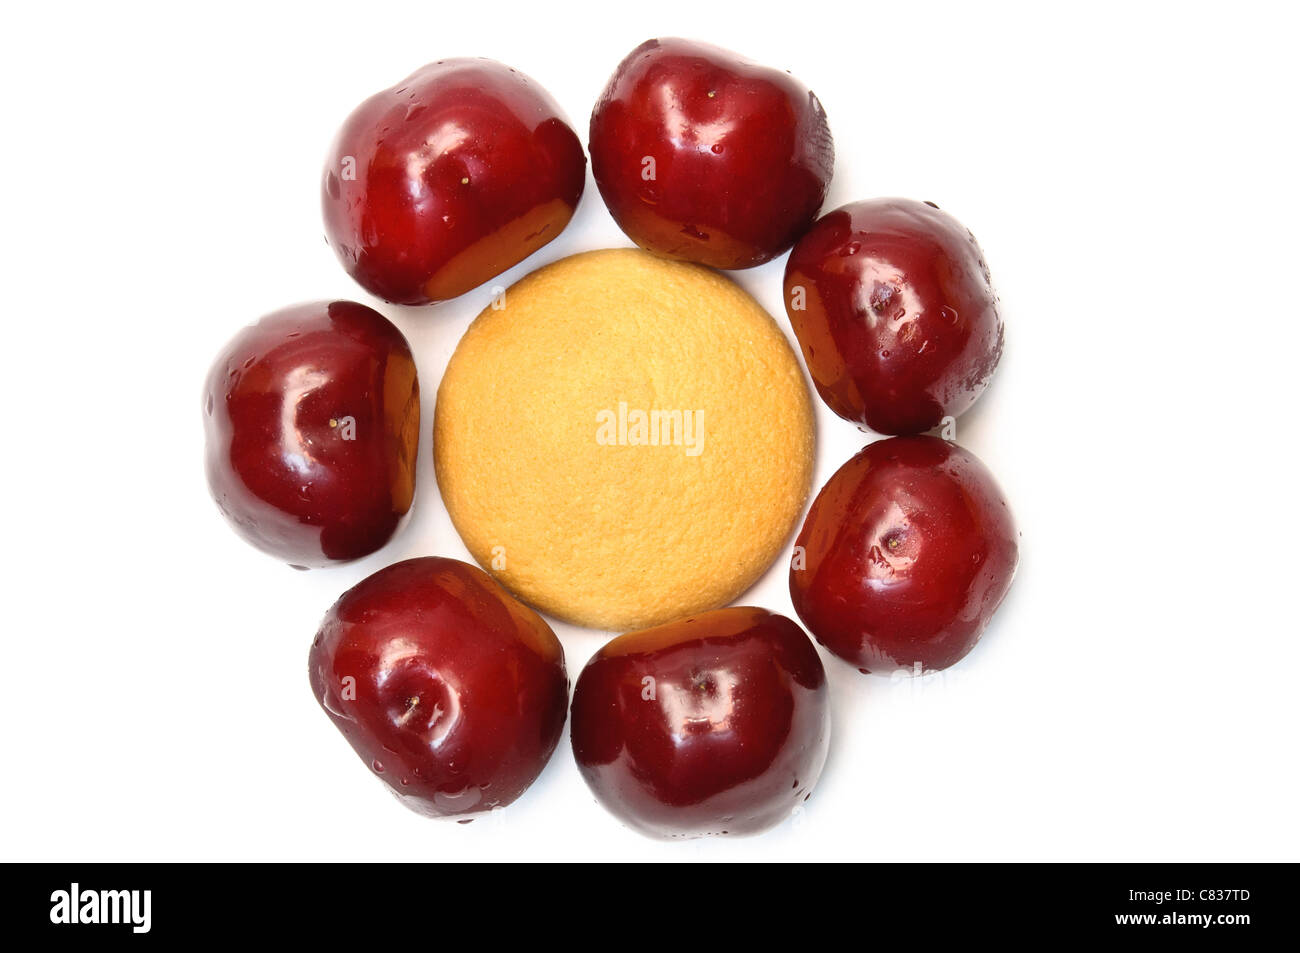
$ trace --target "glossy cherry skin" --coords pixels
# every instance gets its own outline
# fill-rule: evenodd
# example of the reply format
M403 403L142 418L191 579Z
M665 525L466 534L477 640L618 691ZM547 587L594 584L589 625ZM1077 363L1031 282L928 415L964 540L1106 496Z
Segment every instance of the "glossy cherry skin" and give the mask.
M544 619L516 600L482 570L451 558L427 557L401 562L375 573L344 594L327 613L309 653L309 676L314 697L363 761L411 810L433 817L474 815L511 804L533 783L551 757L563 730L569 691L562 646Z
M812 223L823 202L833 173L834 149L826 117L817 98L789 74L751 63L726 50L676 38L644 42L621 62L592 111L589 142L594 177L609 210L623 231L638 245L655 253L724 269L739 269L759 265L786 251Z
M530 78L500 63L483 59L450 59L427 65L396 85L367 99L346 119L331 149L323 172L322 197L326 238L349 274L370 293L397 304L422 305L458 296L510 268L558 236L572 216L584 188L586 161L580 141L551 97Z
M808 368L820 396L837 415L884 434L920 433L939 426L946 416L956 417L969 408L985 389L1002 355L1004 333L987 267L973 235L948 214L929 203L900 199L877 199L850 204L824 215L792 250L785 272L785 304Z
M840 468L817 495L798 538L789 576L794 608L811 633L832 652L867 672L944 670L971 651L1010 588L1018 560L1018 535L1008 504L987 468L970 452L933 436L887 438L870 444Z
M420 411L417 373L408 344L399 330L377 311L352 301L306 303L269 314L237 334L218 356L207 378L205 394L206 470L210 489L224 515L243 538L262 550L300 568L327 565L359 558L380 549L396 532L413 502Z
M718 610L613 639L595 654L580 675L573 698L571 740L580 771L599 801L624 823L645 834L663 838L756 833L781 822L808 798L822 770L829 741L828 690L823 665L810 639L793 621L759 608L741 607Z

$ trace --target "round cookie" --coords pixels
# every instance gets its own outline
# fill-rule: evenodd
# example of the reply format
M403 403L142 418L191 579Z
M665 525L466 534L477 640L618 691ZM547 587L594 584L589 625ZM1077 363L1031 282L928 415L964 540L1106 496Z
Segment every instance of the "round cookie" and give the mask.
M474 320L450 360L437 395L433 443L438 486L455 525L474 558L521 598L557 618L595 628L630 631L726 605L749 587L775 559L794 527L810 489L814 443L813 409L800 367L783 333L761 306L733 282L704 267L659 258L634 248L577 254L531 273Z

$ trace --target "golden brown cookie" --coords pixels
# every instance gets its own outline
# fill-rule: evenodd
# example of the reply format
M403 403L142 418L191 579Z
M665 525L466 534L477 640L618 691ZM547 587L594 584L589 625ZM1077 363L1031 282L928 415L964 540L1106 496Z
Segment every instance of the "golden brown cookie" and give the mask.
M799 365L783 334L762 307L734 283L711 270L629 248L577 254L527 275L473 322L453 354L438 391L433 442L438 485L453 521L474 558L525 601L558 618L594 628L626 630L648 627L727 604L754 583L782 549L809 493L815 429L810 399Z

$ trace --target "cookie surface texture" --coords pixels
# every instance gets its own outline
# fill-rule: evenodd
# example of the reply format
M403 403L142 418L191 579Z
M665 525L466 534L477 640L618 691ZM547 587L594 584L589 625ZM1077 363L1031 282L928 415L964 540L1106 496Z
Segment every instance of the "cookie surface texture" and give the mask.
M576 254L532 273L507 290L472 323L452 356L438 392L433 440L437 481L453 522L474 558L520 598L558 619L594 628L624 631L652 626L730 603L752 585L782 551L809 495L815 428L809 394L795 355L774 320L738 285L710 270L630 248Z

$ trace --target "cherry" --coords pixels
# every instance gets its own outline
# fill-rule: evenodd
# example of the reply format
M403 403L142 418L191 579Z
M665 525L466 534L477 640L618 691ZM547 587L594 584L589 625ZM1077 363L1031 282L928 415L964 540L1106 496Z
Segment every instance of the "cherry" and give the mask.
M255 546L300 568L356 559L378 550L394 535L413 500L419 423L419 396L416 368L402 332L376 311L351 301L308 303L274 312L238 333L217 358L207 378L205 397L206 469L210 489L221 510L239 534Z
M1008 504L989 471L972 453L931 435L889 438L872 443L841 467L817 495L798 538L789 576L793 605L809 631L829 650L867 672L907 669L938 670L954 664L973 648L1010 587L1018 560L1018 536Z
M403 561L371 575L339 598L326 615L309 653L309 674L313 695L362 760L411 809L429 816L471 815L511 804L535 781L555 749L565 722L568 686L562 646L544 619L514 599L482 570L453 559L428 557Z
M449 59L423 67L392 88L376 93L353 111L339 131L323 172L322 199L327 240L351 276L369 292L394 303L421 305L458 296L510 268L558 236L572 216L585 185L585 158L580 142L551 97L531 79L500 63L483 59Z
M789 619L758 608L742 607L717 610L615 638L594 654L577 681L572 708L572 745L581 773L601 804L630 826L650 836L669 837L755 833L779 823L810 795L825 761L829 737L828 690L822 663L810 639Z
M785 270L786 308L819 395L836 414L884 434L919 433L939 426L946 416L956 417L968 409L985 389L1003 353L1003 328L984 258L973 236L951 216L931 204L902 199L879 199L848 204L823 216L793 249Z
M787 73L753 64L719 47L677 39L660 39L643 42L620 63L592 111L589 142L594 177L609 210L623 231L641 247L665 256L695 261L717 268L736 269L759 265L786 251L812 223L825 197L833 170L833 145L825 115L815 95Z

